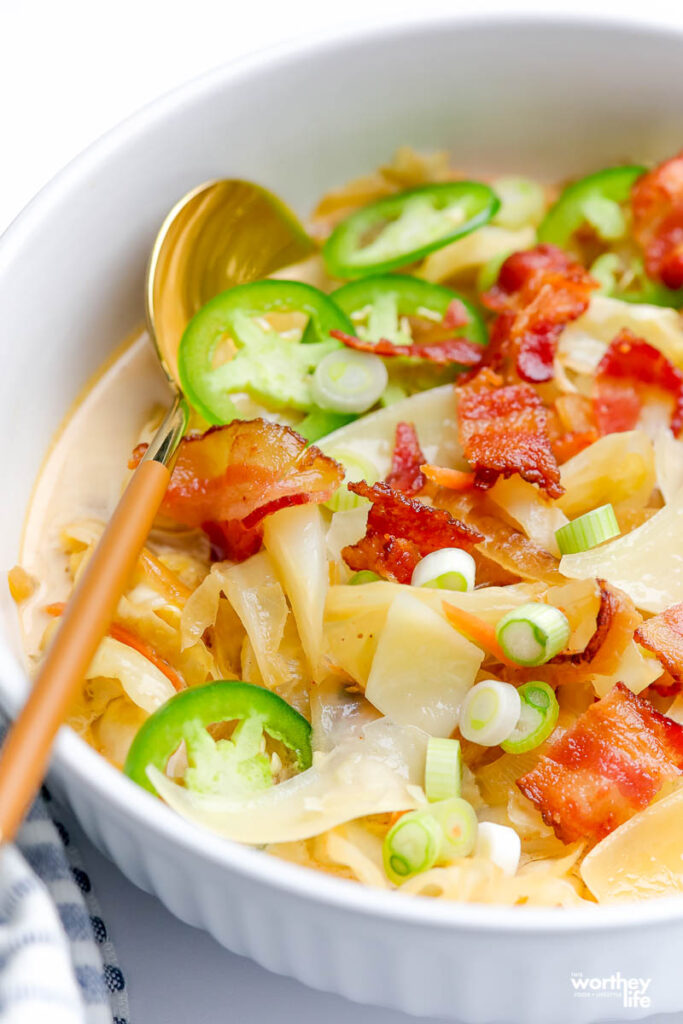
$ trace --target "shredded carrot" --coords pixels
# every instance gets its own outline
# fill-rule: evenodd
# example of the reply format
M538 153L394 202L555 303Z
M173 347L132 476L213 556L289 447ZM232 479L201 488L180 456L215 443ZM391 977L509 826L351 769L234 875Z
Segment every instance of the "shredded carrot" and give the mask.
M53 617L58 617L62 615L66 606L65 602L57 602L50 604L45 607L45 612L49 615Z
M451 468L442 467L430 464L424 464L420 468L425 477L432 482L447 489L458 491L464 491L472 489L474 482L474 473L461 471Z
M161 657L156 650L145 641L120 623L112 622L107 633L110 637L136 650L154 665L171 683L177 691L185 689L186 685L184 681L176 671ZM64 602L57 602L46 606L45 611L54 618L62 615L66 606Z
M113 638L136 650L149 660L163 674L167 677L177 691L187 688L185 682L171 666L159 655L157 651L134 633L119 623L113 622L109 628L109 635Z
M152 553L144 547L139 558L140 568L147 577L162 587L168 597L173 601L181 606L185 604L192 592L187 586Z
M450 623L459 631L467 635L477 646L481 647L501 662L509 666L514 666L513 662L506 657L497 641L494 627L474 615L448 603L443 601L443 609Z

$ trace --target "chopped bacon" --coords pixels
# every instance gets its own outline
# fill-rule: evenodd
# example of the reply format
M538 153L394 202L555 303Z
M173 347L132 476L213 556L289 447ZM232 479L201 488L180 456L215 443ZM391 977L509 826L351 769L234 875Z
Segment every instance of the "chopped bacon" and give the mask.
M466 458L474 468L476 488L489 489L500 476L507 477L518 474L525 480L539 485L552 499L562 495L559 469L550 445L546 410L533 388L527 384L520 384L497 387L488 386L493 376L486 370L458 390L458 412L460 439Z
M633 234L645 253L645 267L648 275L672 289L683 287L683 151L638 179L632 190Z
M597 582L600 590L600 604L596 620L596 628L584 650L571 654L558 655L550 664L568 662L573 665L590 665L590 674L609 675L616 671L626 648L633 637L634 630L643 620L637 611L633 602L626 593L599 578Z
M489 364L500 369L508 357L512 360L519 378L531 383L541 383L553 379L555 352L559 336L566 325L580 316L587 308L591 290L598 286L581 265L556 246L541 244L530 250L513 253L502 265L497 282L482 298L483 304L500 314L492 327Z
M650 803L666 781L680 776L683 768L683 727L655 710L646 700L635 695L622 684L618 682L611 692L580 715L575 724L549 745L533 769L517 781L518 788L541 812L546 824L553 827L558 838L567 843L582 839L599 840Z
M596 425L592 399L585 396L573 393L560 395L554 402L549 412L549 435L553 452L560 465L599 439L600 435Z
M657 349L627 329L623 329L612 342L598 365L596 373L594 406L597 423L602 434L626 431L634 428L644 405L653 398L653 391L660 401L662 393L672 404L671 427L675 434L679 433L683 424L683 374Z
M329 499L343 479L343 470L334 460L324 455L314 446L307 446L305 440L288 427L258 419L249 421L235 421L226 426L212 428L202 435L186 438L181 444L169 486L161 511L178 522L195 527L209 522L216 523L238 520L248 529L257 525L263 517L284 506L309 502L323 502Z
M342 552L345 561L353 570L370 569L387 578L403 583L409 582L416 564L426 554L444 547L470 547L484 539L482 534L451 516L446 510L432 507L391 488L385 483L378 483L371 486L362 481L347 484L348 489L372 502L372 506L368 514L366 534L357 544L345 547Z
M466 307L462 301L456 298L451 301L448 306L442 322L444 326L452 329L456 329L467 326L470 321L470 315Z
M585 431L576 431L567 433L554 440L551 445L553 453L559 466L569 459L583 451L597 440L599 436L596 428Z
M641 624L635 631L634 638L640 645L653 652L674 683L683 684L683 603L671 607Z
M456 364L471 367L481 364L485 350L481 345L460 337L450 337L439 341L408 345L397 344L383 338L376 342L366 341L338 330L333 330L329 333L335 338L354 350L371 353L385 357L396 356L418 358L440 365Z
M207 535L211 545L211 557L213 561L223 561L227 559L237 562L243 561L259 551L262 545L262 530L260 526L248 528L240 520L229 520L221 522L208 522L200 524Z
M355 544L344 548L342 554L349 568L356 571L371 569L385 579L406 584L410 583L413 571L422 557L416 545L408 539L368 531L364 537Z
M680 693L683 688L683 682L674 680L668 672L663 672L661 676L650 685L649 689L653 691L661 697L673 697Z
M385 482L392 488L407 493L418 493L425 485L425 477L421 468L425 461L424 455L421 449L415 428L412 423L401 422L396 425L395 442L390 471Z

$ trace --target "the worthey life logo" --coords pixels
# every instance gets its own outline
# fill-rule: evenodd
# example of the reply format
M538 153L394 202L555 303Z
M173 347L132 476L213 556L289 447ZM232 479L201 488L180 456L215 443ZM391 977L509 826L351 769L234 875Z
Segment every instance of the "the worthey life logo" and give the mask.
M619 972L603 977L592 977L585 975L581 972L572 972L570 976L571 986L576 997L621 998L623 1008L650 1008L652 1004L651 995L649 991L652 978L626 977Z

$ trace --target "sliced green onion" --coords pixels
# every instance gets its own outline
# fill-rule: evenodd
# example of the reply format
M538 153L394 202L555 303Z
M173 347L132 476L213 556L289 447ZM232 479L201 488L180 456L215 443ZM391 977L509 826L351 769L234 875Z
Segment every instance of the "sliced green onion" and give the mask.
M533 180L515 176L497 178L492 184L493 189L502 204L491 222L509 230L518 229L528 224L539 225L544 216L546 204L544 188Z
M462 770L461 749L459 740L437 737L430 737L427 746L425 772L425 793L429 802L440 801L459 796L461 790Z
M594 261L589 270L590 276L600 283L600 293L610 296L616 292L618 279L622 272L622 263L619 257L614 253L603 253Z
M558 529L555 534L561 555L574 554L591 549L602 543L619 535L621 533L612 504L606 504L590 511Z
M585 219L594 229L600 238L606 241L613 241L624 237L627 231L626 219L620 204L609 198L597 195L589 195L583 200L581 207Z
M387 877L397 884L434 866L440 854L443 841L443 833L440 824L429 811L420 810L405 814L396 822L386 835L383 845L383 861Z
M413 586L462 591L470 591L474 589L475 581L476 565L471 555L467 552L458 548L444 548L430 553L420 560L413 571L411 582Z
M535 748L545 741L552 732L557 722L559 711L559 705L554 691L548 683L541 681L532 681L521 686L518 691L521 701L521 712L518 722L511 734L501 745L506 752L514 754L524 753Z
M461 708L459 724L460 731L464 738L483 746L497 746L509 737L518 721L521 713L521 700L517 690L513 685L496 680L485 680L475 685L467 694Z
M339 349L330 353L321 360L314 373L312 383L312 393L314 400L321 408L346 413L361 413L366 411L376 403L384 392L388 382L388 373L385 365L379 356L347 349Z
M475 855L489 860L498 865L506 876L514 876L518 868L521 852L521 843L519 835L513 828L490 822L481 822L478 827L475 851Z
M496 638L506 657L517 664L532 667L544 664L566 647L571 631L569 623L563 612L554 606L538 602L532 602L512 610L500 619L496 628Z
M325 448L325 453L343 465L345 472L344 481L332 496L324 505L332 511L346 511L369 504L368 500L348 490L346 483L363 480L371 485L377 482L379 475L377 468L373 463L356 452L348 449Z
M442 841L438 861L445 862L468 856L475 848L478 826L477 817L472 805L458 796L432 805L431 811L442 830Z
M374 582L381 581L382 577L370 570L361 570L353 574L348 581L349 585L361 585Z

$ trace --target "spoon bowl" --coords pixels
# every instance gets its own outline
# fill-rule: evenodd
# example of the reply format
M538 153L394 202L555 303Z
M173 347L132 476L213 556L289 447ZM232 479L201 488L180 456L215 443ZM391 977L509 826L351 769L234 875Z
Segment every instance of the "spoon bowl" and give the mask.
M207 301L228 288L267 276L312 254L316 247L294 214L271 192L249 181L224 179L206 182L188 193L172 208L162 224L153 247L147 273L146 292L146 309L148 324L162 367L172 383L179 389L177 355L181 337L189 320Z

